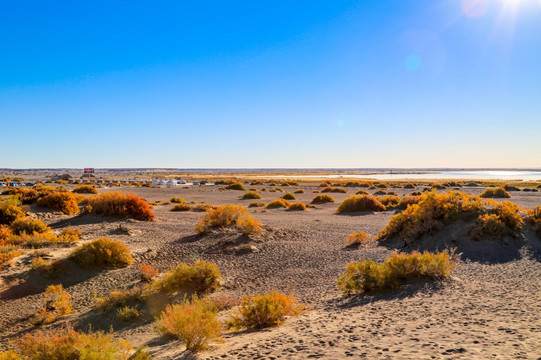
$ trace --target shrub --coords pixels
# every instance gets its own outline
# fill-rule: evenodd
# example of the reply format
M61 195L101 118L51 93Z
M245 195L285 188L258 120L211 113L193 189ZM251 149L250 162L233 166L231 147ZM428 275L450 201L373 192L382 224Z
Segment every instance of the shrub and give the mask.
M337 209L338 213L352 212L375 211L385 211L386 209L384 205L376 198L372 196L364 195L353 195L346 199L342 201L342 202Z
M416 251L410 254L400 254L396 252L384 262L379 264L369 260L351 263L347 265L345 274L339 278L337 284L340 290L346 295L370 291L375 289L394 288L398 286L403 282L408 279L421 277L435 279L442 279L448 276L453 270L457 260L452 252L446 251L439 253L433 253L427 252L421 253Z
M193 209L193 211L197 211L204 212L208 211L209 209L213 209L214 207L212 205L208 204L197 204Z
M82 233L80 229L69 226L63 229L62 230L62 234L64 238L64 241L69 242L74 242L79 241L80 237L81 237Z
M389 185L385 183L379 183L381 184L377 184L376 187L379 188L383 188L381 189L385 188L389 188Z
M296 194L302 194L306 192L302 189L298 189L293 192Z
M287 209L289 211L304 211L306 210L306 206L305 204L301 202L297 202L290 205Z
M99 193L97 189L92 186L88 185L82 185L80 186L75 188L72 192L77 193L96 194L98 194Z
M349 181L344 184L345 187L359 187L363 184L359 181Z
M120 192L110 192L108 193L104 193L88 200L92 213L112 217L128 217L142 221L150 221L154 220L155 216L149 205L145 200L134 194L124 194Z
M170 199L170 202L173 203L186 203L185 199L184 199L180 197L174 197Z
M520 191L520 188L507 184L504 186L504 190L509 191Z
M264 207L265 205L265 203L261 202L251 202L248 206L249 208L256 207Z
M374 195L383 195L387 194L387 191L382 189L383 190L379 190L375 192L374 191Z
M405 185L404 188L405 189L415 189L415 185L411 183L409 183Z
M378 239L386 239L397 237L406 242L412 239L417 239L424 235L439 232L444 226L452 223L458 220L466 220L475 218L486 212L482 200L478 197L474 197L464 193L459 193L451 191L439 194L433 192L425 194L420 197L419 203L408 206L406 210L393 216L386 227L379 232Z
M14 258L23 254L15 247L10 245L0 245L0 270L7 264L9 264L13 258Z
M173 267L153 282L152 287L156 290L172 294L182 291L187 292L194 292L198 294L205 294L217 290L220 285L220 280L222 276L219 270L215 264L209 262L198 260L191 266L184 263L180 263L175 267Z
M276 188L270 190L273 191L273 190L277 192L284 192L283 188L279 187L274 187Z
M150 265L148 264L142 264L138 267L141 273L141 281L144 282L150 282L155 276L159 274L159 271Z
M331 187L327 187L323 189L322 188L321 193L333 192L331 193L347 193L347 190L342 188Z
M290 206L291 204L291 203L284 199L276 199L267 204L266 208L270 209L279 208L286 208Z
M486 214L478 216L477 224L472 230L471 235L474 240L479 240L484 237L499 238L503 237L506 233L506 227L505 223L501 220L499 216L495 214Z
M523 220L520 212L522 208L513 203L508 201L504 201L501 203L492 203L493 208L491 212L497 215L504 224L510 228L514 230L518 230L522 228Z
M398 196L390 195L377 199L387 208L395 208L400 204L401 200Z
M42 275L48 278L59 278L65 272L66 266L65 262L63 260L47 261L41 258L42 257L38 257L33 259L32 264L32 269L39 271Z
M38 199L37 204L41 207L47 208L49 209L58 210L67 215L73 215L79 212L78 202L76 197L74 194L67 192L52 192Z
M171 211L179 212L177 211L190 211L192 208L192 206L185 204L178 204L172 207Z
M195 352L205 349L208 345L209 341L216 339L220 339L221 329L220 325L217 319L217 312L215 307L207 300L202 300L194 297L191 302L187 302L180 304L168 305L162 313L158 321L158 329L163 333L173 335L186 345L187 350Z
M411 193L410 192L410 196L421 196L423 193L419 191L415 191Z
M143 313L136 308L132 306L124 306L124 307L117 309L117 317L121 320L127 322L132 322L142 317Z
M240 198L243 199L260 199L263 197L257 193L253 191L248 191Z
M369 192L364 190L360 190L356 192L355 195L369 195Z
M34 360L128 360L131 347L125 340L115 340L112 334L108 334L101 332L80 333L68 327L60 330L49 330L48 332L38 331L31 334L27 333L21 339L16 342L17 351L11 351L21 356L15 359ZM148 357L141 357L142 353L131 358L133 360L139 360L148 359Z
M246 188L239 182L233 182L233 183L226 186L225 189L230 190L237 190L246 191Z
M11 223L10 227L14 234L19 235L24 233L28 234L49 232L51 229L39 219L19 218Z
M480 197L485 198L510 198L511 196L506 190L500 187L499 187L495 189L493 188L487 188L484 192L480 194Z
M313 199L311 203L314 204L327 203L331 203L335 202L334 198L332 196L325 194L321 195L318 195Z
M526 220L533 226L534 230L538 236L539 237L541 238L541 204L534 209L530 209L527 213Z
M34 325L47 324L54 322L60 317L70 313L72 310L70 305L71 297L63 288L62 285L51 285L46 288L45 295L46 306L42 308L39 312L34 315L31 321Z
M241 304L232 315L231 319L227 322L227 327L235 330L244 329L259 329L276 326L280 325L284 320L286 316L295 316L304 312L306 305L297 303L298 299L275 291L270 293L249 297L247 296L243 298Z
M406 209L409 205L417 204L420 200L420 196L404 196L400 201L400 202L397 207L398 209L402 209L402 210Z
M355 246L366 245L374 240L369 236L369 235L362 231L354 233L353 233L347 236L344 242L346 247L347 246Z
M214 228L225 228L233 225L242 230L245 235L248 235L262 230L261 223L255 220L252 215L248 213L247 209L240 205L235 205L228 204L208 209L206 213L196 225L195 229L197 233L205 233Z
M4 202L0 202L0 224L9 225L16 220L25 216L25 212L18 207L18 206Z
M296 196L293 194L289 192L285 193L282 197L282 199L289 200L296 200Z
M100 267L124 267L133 263L133 259L129 250L122 242L105 238L99 238L88 243L81 245L68 256L80 266L85 268Z

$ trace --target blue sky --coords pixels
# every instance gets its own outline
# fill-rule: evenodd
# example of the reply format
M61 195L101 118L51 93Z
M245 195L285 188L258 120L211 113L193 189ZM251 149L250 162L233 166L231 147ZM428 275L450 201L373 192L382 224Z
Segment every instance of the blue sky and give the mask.
M181 168L342 167L541 167L541 0L472 0L274 1L98 1L86 2L0 1L0 168L57 167L177 167Z

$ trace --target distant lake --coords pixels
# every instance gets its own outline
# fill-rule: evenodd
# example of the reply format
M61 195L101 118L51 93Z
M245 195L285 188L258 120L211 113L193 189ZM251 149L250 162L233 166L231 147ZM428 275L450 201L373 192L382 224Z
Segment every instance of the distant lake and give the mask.
M287 178L291 179L296 178L300 179L305 178L357 178L364 179L387 180L409 179L413 180L430 179L451 179L474 180L503 180L534 181L541 181L541 171L509 171L471 170L469 171L450 171L415 173L387 173L363 175L347 174L332 174L310 175L276 175L271 177L276 178Z

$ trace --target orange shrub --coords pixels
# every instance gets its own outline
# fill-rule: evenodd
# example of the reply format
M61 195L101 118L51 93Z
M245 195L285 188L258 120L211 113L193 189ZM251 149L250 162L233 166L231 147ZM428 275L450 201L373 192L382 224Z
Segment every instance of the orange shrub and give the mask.
M311 203L313 204L324 203L335 202L334 198L332 196L325 194L321 195L318 195L313 199Z
M155 276L159 274L159 271L150 265L148 264L142 264L138 267L141 273L141 281L144 282L150 282Z
M385 211L386 209L384 205L376 198L372 196L364 195L353 195L346 199L342 201L342 202L337 209L338 213L352 212L375 211Z
M25 216L25 212L15 205L3 202L0 202L0 224L10 225L12 222L19 218L21 218Z
M389 195L378 199L386 208L395 208L400 204L401 200L398 196Z
M170 199L170 202L173 203L186 203L186 201L181 197L174 197Z
M37 204L42 207L60 211L67 215L71 215L78 214L79 210L77 198L74 194L67 192L52 192L38 199Z
M356 192L355 195L369 195L369 192L364 190L360 190Z
M242 230L245 235L248 235L262 230L261 223L255 220L251 214L241 205L234 205L228 204L208 209L206 213L196 225L196 233L207 233L211 228L223 228L235 225L238 228Z
M485 237L498 238L503 237L506 233L506 227L505 223L501 220L499 216L495 214L485 214L478 217L478 223L472 230L471 235L473 239L478 240Z
M305 211L307 208L305 204L301 202L297 202L290 205L289 206L287 209L289 211Z
M120 192L110 192L108 193L104 193L88 200L89 204L92 208L91 211L96 214L113 217L128 217L142 221L150 221L154 220L155 216L149 205L145 200L134 194L124 194Z
M420 200L420 196L404 196L400 201L400 202L397 207L398 209L402 209L402 210L406 209L409 205L417 204Z
M286 208L290 206L291 204L291 203L284 199L276 199L267 204L266 208L270 209L279 208Z
M71 297L63 288L62 285L51 285L46 288L45 294L46 306L42 308L39 312L35 314L31 321L35 325L52 323L60 317L70 313L72 310L70 305Z
M327 187L323 189L322 188L321 193L333 192L331 193L347 193L347 190L342 188L331 187Z
M345 240L345 246L353 246L366 245L371 242L374 241L369 235L362 231L354 233L353 233L347 236Z
M99 193L97 189L92 186L88 185L82 185L80 186L75 188L72 192L77 193L93 194L97 194Z
M185 204L177 204L170 210L173 211L188 211L192 209L192 206Z

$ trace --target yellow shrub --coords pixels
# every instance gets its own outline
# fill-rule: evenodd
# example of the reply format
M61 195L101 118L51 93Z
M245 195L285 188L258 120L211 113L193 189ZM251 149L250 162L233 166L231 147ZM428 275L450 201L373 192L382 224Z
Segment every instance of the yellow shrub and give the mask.
M86 268L97 267L105 267L109 266L114 267L124 267L133 263L133 259L129 250L122 242L113 240L106 238L99 238L88 243L81 245L71 253L69 257L79 265Z
M276 199L267 204L266 208L270 209L279 208L286 208L290 206L291 204L291 203L284 199Z
M415 196L409 195L411 196L404 196L400 201L400 202L397 207L399 209L405 210L409 205L417 204L420 200L420 196Z
M377 199L387 208L396 208L400 204L401 200L398 196L390 195Z
M187 302L180 304L168 305L158 320L158 329L163 333L173 335L186 345L187 350L195 352L206 349L210 340L220 339L221 328L216 316L217 314L216 309L209 300L201 300L194 296L191 302Z
M334 198L332 196L325 194L321 195L318 195L313 199L311 203L313 204L335 202Z
M500 187L495 189L491 188L487 188L484 192L480 194L480 197L485 198L510 198L511 196L504 188Z
M237 190L246 191L246 188L239 182L233 182L233 183L225 187L225 189L230 190Z
M354 233L353 233L347 236L345 240L345 246L352 246L365 245L369 243L374 241L369 235L362 231Z
M39 257L33 259L32 264L32 269L39 271L44 276L48 278L57 278L61 276L65 271L66 266L64 261L60 260L50 261L45 260Z
M296 200L296 196L293 194L289 192L285 193L282 197L282 199L289 200Z
M69 226L63 229L62 228L62 233L65 242L74 242L79 241L80 238L82 234L82 232L80 229Z
M60 211L67 215L73 215L79 212L78 202L77 197L73 194L69 192L52 192L40 198L39 198L37 202L38 206L46 208Z
M159 271L150 265L148 264L142 264L138 267L141 273L141 281L144 282L150 282L153 278L159 274Z
M45 295L46 306L42 308L39 312L34 315L31 321L34 325L45 324L51 323L57 320L58 318L70 313L72 310L70 305L71 297L63 288L62 285L51 285L46 288Z
M170 202L173 203L186 203L186 202L183 198L179 197L174 197L170 199Z
M278 292L265 293L267 294L248 297L244 297L239 307L235 310L227 324L228 328L236 330L243 329L260 329L279 325L284 321L286 316L295 316L304 312L306 305L297 303L298 299Z
M342 201L337 210L338 213L352 212L375 211L385 211L386 209L384 205L376 198L372 196L364 195L354 195Z
M225 228L231 226L235 226L243 231L246 236L262 230L261 223L255 220L251 214L241 205L235 205L228 204L208 209L206 213L196 225L195 229L197 233L205 233L214 228Z
M0 270L6 265L10 263L12 259L18 256L22 255L22 254L16 247L9 245L0 245Z
M360 190L356 192L355 195L369 195L369 192L364 190Z
M522 208L513 203L508 201L504 201L501 203L492 203L493 207L493 211L500 219L504 223L509 227L514 230L518 230L522 228L523 220L520 212Z
M541 239L541 205L536 207L538 208L528 210L526 220L530 223L531 223L534 229L534 230Z
M243 199L260 199L262 198L261 195L260 195L253 191L248 191L240 198Z
M305 204L301 202L297 202L290 205L287 209L289 211L305 211L307 208Z
M0 202L0 225L2 224L9 225L16 220L25 216L25 212L18 207L18 206L4 202Z
M293 192L296 194L301 194L306 192L302 189L298 189Z
M101 310L105 310L113 307L124 306L131 302L136 302L140 301L143 297L143 288L139 287L132 287L131 289L127 289L111 291L107 296L103 297L96 297L95 300L96 308Z
M457 259L452 252L445 251L440 253L432 253L428 252L420 253L416 251L410 254L405 254L395 253L385 261L379 264L369 260L351 263L347 265L345 274L339 278L337 284L340 290L346 295L368 291L381 288L393 288L398 286L404 281L408 279L422 277L434 279L442 279L446 277L451 273L455 266Z
M504 236L506 233L506 227L505 223L501 220L499 216L495 214L485 214L478 217L478 223L472 230L471 235L473 239L478 240L485 237L499 238Z
M50 231L51 229L39 219L20 218L15 220L15 221L11 223L10 227L14 234L19 235L24 233L28 234L39 233L45 233Z
M387 194L387 191L385 190L379 190L375 192L374 191L374 195L383 195Z
M98 194L99 193L97 189L92 186L88 185L82 185L80 186L75 188L72 192L77 193L96 194Z
M172 294L179 292L179 291L192 292L199 294L209 293L218 289L220 285L220 280L222 276L219 270L215 264L209 262L198 260L191 266L180 262L177 266L172 268L154 281L152 288L156 290Z
M264 207L265 205L265 203L261 202L251 202L248 206L249 208L256 207Z
M136 320L142 317L143 313L136 308L131 306L124 306L124 307L117 309L117 316L120 320L128 322L131 322Z
M170 210L173 211L190 211L192 208L192 206L185 204L177 204Z
M334 193L347 193L347 190L342 188L330 187L326 187L319 192L324 193L330 192Z

